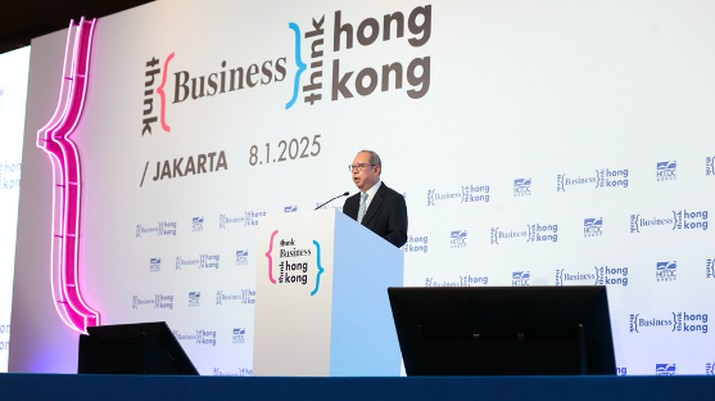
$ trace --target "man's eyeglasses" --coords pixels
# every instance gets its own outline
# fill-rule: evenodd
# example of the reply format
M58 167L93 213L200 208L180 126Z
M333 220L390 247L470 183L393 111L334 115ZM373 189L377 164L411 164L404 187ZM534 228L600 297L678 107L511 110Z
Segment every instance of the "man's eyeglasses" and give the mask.
M354 164L348 165L349 171L351 172L357 169L358 172L362 172L365 168L370 167L374 167L375 165L376 164L364 163L357 163L359 164Z

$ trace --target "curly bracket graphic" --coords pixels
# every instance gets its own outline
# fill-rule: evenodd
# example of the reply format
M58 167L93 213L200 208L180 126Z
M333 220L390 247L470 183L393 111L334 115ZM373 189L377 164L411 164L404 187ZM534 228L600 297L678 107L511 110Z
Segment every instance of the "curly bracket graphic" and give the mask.
M321 248L319 242L313 239L313 243L316 248L316 264L318 268L318 271L316 275L316 285L314 290L309 294L312 296L316 295L319 289L320 283L320 279L325 270L322 266L321 259Z
M170 132L171 130L170 126L166 123L166 94L164 89L167 81L168 66L172 59L174 58L175 54L173 51L166 59L162 71L162 81L155 91L159 94L160 100L160 113L161 123L162 129L166 132Z
M58 314L66 325L81 333L86 333L87 327L100 325L99 313L90 308L83 300L79 279L81 188L81 173L80 156L76 145L70 138L76 129L84 108L87 92L90 54L96 19L88 21L83 18L76 24L71 20L66 44L63 74L58 104L50 121L38 131L37 146L46 152L51 162L53 179L51 261L51 281L53 297Z
M295 63L298 68L294 77L294 81L292 98L286 103L285 108L286 110L292 107L296 101L298 96L300 79L303 72L307 69L307 65L302 61L301 55L300 36L301 38L300 27L296 24L290 21L289 28L293 30L295 35Z
M271 253L272 253L274 239L278 232L278 230L274 230L272 234L271 235L269 243L269 248L265 254L268 260L268 275L269 279L272 284L276 284L276 280L273 276L273 261Z

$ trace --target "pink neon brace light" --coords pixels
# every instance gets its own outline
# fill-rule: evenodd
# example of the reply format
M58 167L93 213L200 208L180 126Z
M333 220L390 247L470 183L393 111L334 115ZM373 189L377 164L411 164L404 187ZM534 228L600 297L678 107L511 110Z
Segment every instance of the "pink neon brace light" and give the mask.
M51 274L52 294L58 314L66 325L81 333L86 333L86 327L100 325L99 314L87 305L83 299L79 281L79 270L81 191L82 190L80 155L76 145L70 138L79 123L84 108L87 92L90 55L96 19L86 21L83 17L78 23L70 22L65 51L63 74L58 104L50 121L38 132L37 145L47 153L52 165L53 192L52 207Z

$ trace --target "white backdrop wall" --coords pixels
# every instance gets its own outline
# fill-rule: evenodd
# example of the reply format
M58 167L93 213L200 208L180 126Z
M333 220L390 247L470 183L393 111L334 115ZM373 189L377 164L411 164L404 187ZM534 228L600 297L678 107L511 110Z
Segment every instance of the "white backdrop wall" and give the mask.
M20 189L20 182L25 110L30 51L29 46L0 54L0 144L0 214L0 372L6 372L8 362L13 279L14 269L18 204Z
M359 148L375 149L383 158L383 181L406 195L410 219L409 238L404 248L406 286L608 285L619 374L712 374L715 361L708 319L714 308L713 236L708 224L715 179L715 100L714 5L704 1L562 2L529 1L353 2L216 2L157 2L99 20L95 34L86 109L73 137L81 154L84 191L82 196L81 291L88 304L100 312L104 324L166 319L203 375L251 375L256 262L260 255L256 227L263 215L310 211L320 202L353 187L346 168ZM50 287L51 172L48 157L34 145L38 131L51 117L58 94L66 31L33 41L19 221L10 370L68 372L76 370L77 333L65 327L55 313ZM297 46L305 66L293 104ZM166 74L164 113L157 90Z

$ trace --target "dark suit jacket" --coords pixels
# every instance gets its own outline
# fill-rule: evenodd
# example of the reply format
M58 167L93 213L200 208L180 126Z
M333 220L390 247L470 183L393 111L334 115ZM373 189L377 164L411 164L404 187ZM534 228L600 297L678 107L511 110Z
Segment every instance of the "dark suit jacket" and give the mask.
M401 247L407 241L407 234L408 220L405 200L402 195L386 186L383 182L370 203L369 207L366 212L361 224L382 237L397 247ZM346 199L343 208L343 213L357 221L358 212L360 200L360 191Z

